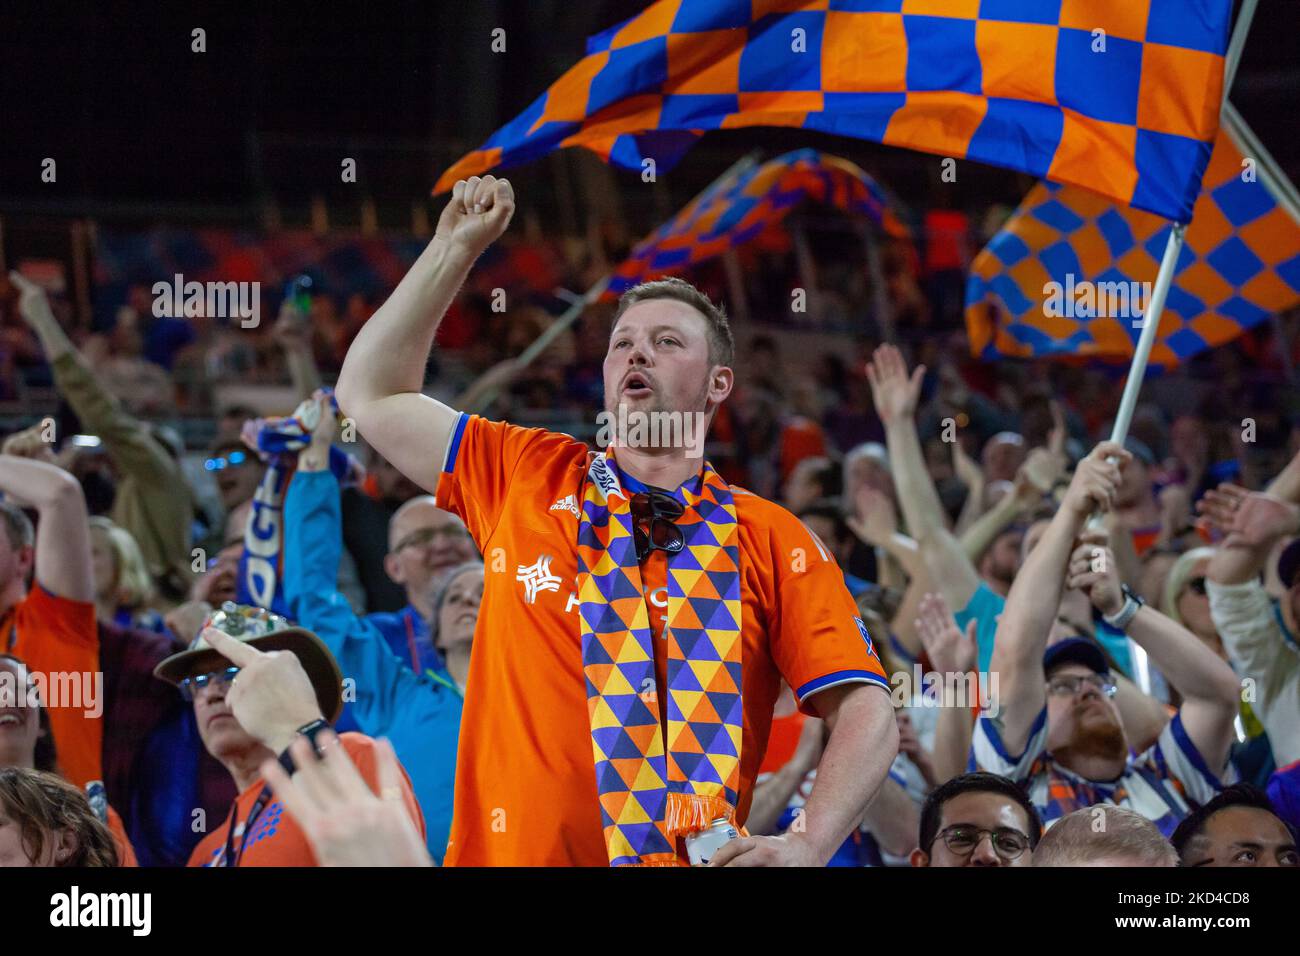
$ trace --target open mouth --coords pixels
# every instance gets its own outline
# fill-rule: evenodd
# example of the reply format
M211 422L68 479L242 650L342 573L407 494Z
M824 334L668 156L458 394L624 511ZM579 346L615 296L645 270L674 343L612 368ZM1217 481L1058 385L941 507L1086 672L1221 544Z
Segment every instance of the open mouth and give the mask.
M649 378L641 373L634 372L625 377L622 388L622 394L635 396L640 395L647 395L654 390Z
M11 726L22 726L23 722L20 716L15 712L9 711L0 714L0 728Z

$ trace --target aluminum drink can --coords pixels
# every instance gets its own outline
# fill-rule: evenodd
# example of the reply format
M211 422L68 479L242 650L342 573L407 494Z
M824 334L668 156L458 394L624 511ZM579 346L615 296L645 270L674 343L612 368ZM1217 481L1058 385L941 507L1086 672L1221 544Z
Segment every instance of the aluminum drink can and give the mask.
M719 817L713 821L707 829L693 832L684 838L690 863L693 867L707 865L717 850L726 843L739 837L739 832L726 817Z

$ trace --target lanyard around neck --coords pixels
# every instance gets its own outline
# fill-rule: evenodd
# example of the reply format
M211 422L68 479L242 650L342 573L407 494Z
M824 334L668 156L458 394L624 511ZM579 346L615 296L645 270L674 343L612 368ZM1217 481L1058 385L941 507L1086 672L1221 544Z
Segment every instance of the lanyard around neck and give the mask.
M241 837L238 855L234 855L234 837L236 824L238 817L238 802L233 809L227 834L224 861L224 866L231 867L237 867L241 860L251 830L255 822L270 800L271 792L270 787L264 785L252 806L246 819Z

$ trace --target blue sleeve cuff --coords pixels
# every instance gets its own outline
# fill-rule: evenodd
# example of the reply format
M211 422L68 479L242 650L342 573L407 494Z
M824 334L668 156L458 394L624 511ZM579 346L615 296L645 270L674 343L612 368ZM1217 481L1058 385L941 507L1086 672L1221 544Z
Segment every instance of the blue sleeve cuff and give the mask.
M827 688L847 683L876 683L889 690L889 686L884 677L873 672L862 670L844 670L828 674L805 683L796 690L796 697L801 704L810 696Z
M1018 765L1025 756L1024 752L1018 755L1013 756L1007 753L1007 749L1001 738L996 721L987 717L979 717L981 728L997 755L1009 765ZM1026 739L1026 750L1035 737L1041 733L1047 718L1047 709L1045 705L1038 715L1030 729Z
M469 419L468 413L462 412L458 419L449 443L445 462L442 469L443 473L453 473L464 432Z

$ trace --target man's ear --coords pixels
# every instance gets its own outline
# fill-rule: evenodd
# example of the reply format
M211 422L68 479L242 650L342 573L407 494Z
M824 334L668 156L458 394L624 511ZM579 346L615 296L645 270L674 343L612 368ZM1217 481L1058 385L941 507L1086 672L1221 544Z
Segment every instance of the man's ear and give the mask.
M384 556L384 568L386 573L393 582L400 585L405 585L404 576L401 568L401 564L396 553L390 552Z
M731 368L724 366L715 366L710 377L709 399L716 405L720 405L731 393L734 387L734 372Z
M77 853L79 846L79 841L74 829L66 828L57 832L54 848L53 865L58 866L64 866Z
M930 867L930 859L927 853L920 848L916 848L911 853L909 857L910 865L915 868Z
M24 580L28 579L34 568L34 562L35 550L34 546L29 545L25 545L18 550L17 558L20 574Z

